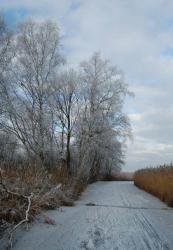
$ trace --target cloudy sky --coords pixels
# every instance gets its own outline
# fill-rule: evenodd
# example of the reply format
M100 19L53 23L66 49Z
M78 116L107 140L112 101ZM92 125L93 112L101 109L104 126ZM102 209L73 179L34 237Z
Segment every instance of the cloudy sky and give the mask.
M11 26L15 26L17 22L31 16L38 20L42 20L46 18L52 19L58 22L63 36L63 40L64 50L70 62L78 63L82 60L91 56L93 52L100 51L104 57L109 58L111 62L124 71L126 78L131 90L135 93L135 98L126 101L125 109L131 118L133 133L133 142L128 143L125 171L129 171L148 166L171 162L173 159L173 59L173 0L147 0L143 1L135 0L50 0L0 0L0 7L5 14L7 20Z

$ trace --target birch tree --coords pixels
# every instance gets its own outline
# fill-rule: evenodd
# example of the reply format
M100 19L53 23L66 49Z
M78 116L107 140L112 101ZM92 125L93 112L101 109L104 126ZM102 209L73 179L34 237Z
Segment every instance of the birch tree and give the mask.
M17 32L12 35L6 26L2 18L0 18L0 71L1 115L0 124L3 132L8 133L10 138L25 149L30 160L36 161L42 166L53 166L62 162L70 174L74 174L74 162L78 173L83 171L83 175L91 180L95 180L100 174L111 174L112 170L119 171L124 159L124 151L126 139L130 133L130 126L128 118L122 111L125 98L128 93L128 86L124 80L123 73L113 66L109 61L102 59L100 54L96 53L87 61L83 61L80 65L80 69L75 70L64 67L64 60L60 52L60 37L58 28L55 23L48 21L39 23L29 20L19 25ZM2 133L2 138L5 138Z
M67 168L70 173L71 171L71 140L73 135L73 131L79 112L79 104L78 102L80 98L79 91L79 81L77 73L73 70L72 69L68 69L58 75L54 85L53 86L53 105L55 109L55 113L57 120L57 125L61 131L61 146L62 152L61 150L62 155L65 155L65 159Z
M6 129L15 134L25 147L28 153L34 155L40 162L42 164L44 163L47 135L48 135L49 121L48 119L49 115L47 111L47 102L51 81L58 67L62 61L59 50L60 44L60 37L58 27L53 23L49 21L41 23L37 23L30 20L21 24L17 35L15 39L16 43L16 57L12 64L11 81L11 93L7 92L6 95L7 107L6 111L9 121L6 125Z
M118 145L117 141L121 140L126 137L126 136L129 131L129 123L127 118L122 112L122 110L124 99L128 92L128 87L124 81L123 74L114 67L110 65L109 61L103 60L97 52L89 61L85 61L81 63L82 70L81 74L84 90L84 99L83 112L81 115L79 128L80 132L78 144L81 152L83 161L79 163L85 166L85 164L89 165L91 177L95 178L98 175L102 161L109 160L106 157L106 147L111 153L111 148L113 141L116 146ZM116 167L115 159L111 164L111 167ZM112 160L116 154L112 152ZM108 139L111 139L109 144ZM87 161L87 163L83 162Z
M1 95L0 102L0 114L2 114L4 105L2 96L3 96L4 89L6 86L8 82L8 79L9 65L11 61L14 56L14 52L13 48L12 43L13 36L7 25L3 16L4 15L0 15L0 97Z

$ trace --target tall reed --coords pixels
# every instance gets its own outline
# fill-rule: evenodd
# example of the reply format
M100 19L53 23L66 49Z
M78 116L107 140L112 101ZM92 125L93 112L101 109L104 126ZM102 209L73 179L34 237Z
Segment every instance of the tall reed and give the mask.
M164 202L168 204L169 206L173 207L173 165L171 164L169 165L165 165L154 168L148 168L139 170L135 172L134 177L134 184L140 188L154 195Z

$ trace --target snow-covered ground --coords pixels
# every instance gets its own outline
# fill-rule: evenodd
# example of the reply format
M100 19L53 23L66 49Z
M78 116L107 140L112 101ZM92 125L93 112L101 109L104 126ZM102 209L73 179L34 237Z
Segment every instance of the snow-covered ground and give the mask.
M31 228L29 232L24 233L15 246L14 250L76 250L80 249L87 250L101 249L114 250L154 250L173 249L173 210L168 208L165 204L161 202L156 198L135 187L132 182L98 182L88 186L87 190L83 194L74 207L63 208L63 212L57 211L52 211L46 214L56 221L56 225L48 225L38 222Z

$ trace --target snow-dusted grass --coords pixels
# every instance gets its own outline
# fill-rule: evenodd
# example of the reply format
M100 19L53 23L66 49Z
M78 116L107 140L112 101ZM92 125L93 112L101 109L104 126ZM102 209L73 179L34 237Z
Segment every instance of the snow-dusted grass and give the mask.
M170 166L161 166L157 168L153 168L143 169L136 172L134 176L134 181L135 185L144 190L156 196L166 203L170 206L173 207L173 167L172 165Z

